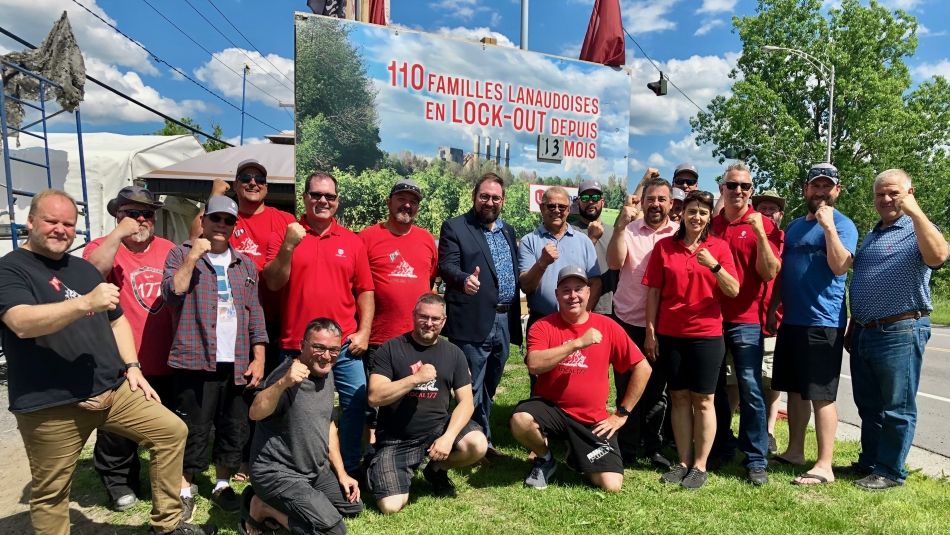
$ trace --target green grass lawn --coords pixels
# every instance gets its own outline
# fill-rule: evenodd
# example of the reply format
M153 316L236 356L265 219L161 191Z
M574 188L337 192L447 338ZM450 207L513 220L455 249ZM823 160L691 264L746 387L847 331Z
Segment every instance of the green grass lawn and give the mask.
M790 481L805 469L784 466L770 469L770 484L758 489L745 482L744 470L738 460L711 476L706 486L698 491L688 491L658 482L659 472L643 464L627 468L623 492L612 496L592 489L561 463L551 485L544 491L523 488L522 481L529 469L525 451L514 442L506 425L514 405L528 393L528 378L520 358L514 351L492 415L496 445L510 457L491 466L453 472L452 478L460 490L456 499L441 499L430 496L428 485L419 474L414 482L410 504L399 514L383 517L370 505L360 517L346 521L351 534L501 534L688 533L773 534L796 533L917 534L946 532L950 518L950 484L913 473L904 487L878 494L859 490L843 475L833 484L807 488L792 486ZM91 465L91 453L87 447L73 490L73 498L83 503L107 501ZM194 521L218 523L222 533L235 534L238 516L209 508L209 501L199 497ZM141 533L146 533L148 501L121 515L101 510L103 519L117 525L142 525ZM858 444L841 442L836 446L835 463L841 467L857 459ZM212 472L199 482L202 497L210 494ZM783 421L777 430L780 448L788 435ZM808 437L809 459L814 459L814 433ZM554 450L563 460L563 447Z
M934 295L933 298L933 303L934 309L931 315L931 321L935 324L950 324L950 298Z

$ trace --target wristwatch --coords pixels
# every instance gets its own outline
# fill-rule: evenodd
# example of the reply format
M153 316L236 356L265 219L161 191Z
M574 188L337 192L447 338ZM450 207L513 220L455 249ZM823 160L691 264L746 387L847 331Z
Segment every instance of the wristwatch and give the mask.
M717 263L714 267L710 268L711 272L715 274L716 273L718 273L721 269L722 268L721 264Z
M628 417L631 413L631 412L621 405L617 405L615 413L621 416Z
M128 370L132 368L137 368L141 369L141 365L140 363L136 361L136 362L125 363L125 369Z

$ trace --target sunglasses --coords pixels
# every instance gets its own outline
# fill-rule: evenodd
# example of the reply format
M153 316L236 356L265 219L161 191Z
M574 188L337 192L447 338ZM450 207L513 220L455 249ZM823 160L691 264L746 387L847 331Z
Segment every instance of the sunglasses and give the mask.
M320 199L321 197L326 199L329 202L333 202L337 200L338 196L337 194L326 193L322 192L313 191L309 191L308 194L311 199L316 201Z
M752 183L741 183L732 181L728 181L724 183L727 189L731 190L735 190L740 187L742 191L748 191L752 189Z
M140 217L148 220L154 218L155 212L151 210L140 210L133 209L129 210L121 210L120 212L131 218L136 220L140 218Z
M228 226L234 226L237 221L235 217L227 215L210 214L206 217L208 217L212 223L223 223Z
M239 182L243 184L247 184L254 180L258 185L266 185L267 181L266 176L262 175L251 175L246 173L239 175L236 177Z
M549 203L544 205L547 210L553 212L555 211L562 212L566 211L569 207L568 205L562 204L553 203Z
M689 185L691 186L696 184L698 179L692 178L677 178L675 179L674 180L674 184L679 185Z
M807 181L810 181L815 178L824 176L829 178L833 180L833 181L837 181L839 177L838 171L834 168L828 167L817 167L809 170L808 174Z
M580 201L585 202L598 202L603 198L603 194L583 194L578 197Z
M338 357L342 349L343 348L336 346L325 346L325 345L307 342L307 343L315 354L328 355L332 357Z

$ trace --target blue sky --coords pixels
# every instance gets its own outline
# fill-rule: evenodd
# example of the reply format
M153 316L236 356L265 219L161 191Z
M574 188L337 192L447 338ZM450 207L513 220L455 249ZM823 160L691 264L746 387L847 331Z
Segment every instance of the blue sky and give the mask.
M223 127L227 140L237 141L240 125L241 69L246 62L252 66L247 91L247 111L261 121L245 118L245 139L254 142L277 129L292 129L291 112L277 103L293 101L293 11L306 11L305 0L78 0L166 61L226 99L230 105L184 79L69 0L0 0L0 25L38 44L62 11L67 10L91 74L173 116L190 116L206 127L214 121ZM752 14L756 4L750 0L621 0L625 27L668 75L700 106L705 106L715 95L728 94L731 82L727 77L740 51L740 43L731 30L731 17ZM666 176L679 161L692 160L699 165L704 178L701 185L709 189L721 166L711 158L709 148L694 145L688 122L698 109L671 88L666 97L655 97L644 85L658 77L656 72L628 38L627 61L633 81L629 176L635 180L647 165L657 166ZM392 23L423 31L475 39L492 33L502 46L518 46L520 38L520 0L392 0ZM534 0L530 3L528 48L537 52L577 57L594 0ZM909 10L922 25L917 55L908 61L916 82L937 74L950 78L950 4L940 0L885 0L885 6ZM161 127L161 121L88 83L83 113L85 130L143 134ZM0 53L21 49L19 45L0 35ZM214 8L226 13L229 23Z

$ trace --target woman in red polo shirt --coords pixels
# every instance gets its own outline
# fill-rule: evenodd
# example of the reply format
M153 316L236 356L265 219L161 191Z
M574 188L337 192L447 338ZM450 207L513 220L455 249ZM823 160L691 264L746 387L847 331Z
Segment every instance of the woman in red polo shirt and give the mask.
M681 226L675 235L661 240L655 246L642 281L648 288L644 353L652 361L657 361L666 373L672 400L672 426L680 462L662 476L661 480L692 489L701 487L707 480L706 464L716 431L716 420L713 403L718 374L725 352L720 301L724 297L735 297L739 290L732 254L726 242L709 234L709 225L713 208L713 195L704 191L692 191L685 198Z

